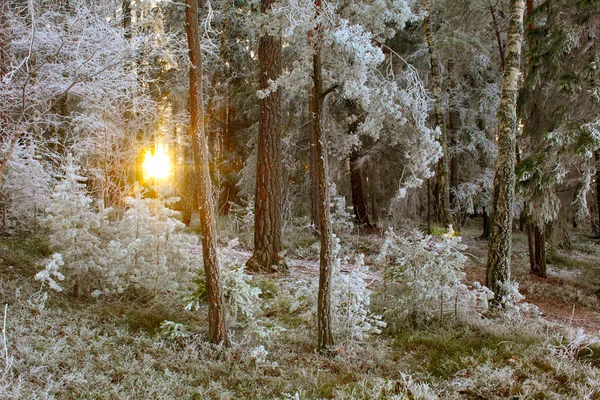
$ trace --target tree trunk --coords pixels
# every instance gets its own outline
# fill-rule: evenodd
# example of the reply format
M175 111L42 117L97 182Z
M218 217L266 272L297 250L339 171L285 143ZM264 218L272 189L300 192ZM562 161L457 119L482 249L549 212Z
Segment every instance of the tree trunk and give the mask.
M281 151L281 91L278 90L259 100L259 124L256 181L254 238L254 249L252 257L247 261L248 270L270 272L287 269L280 255L282 249L281 240L281 192L282 188L280 155ZM260 85L261 91L269 88L269 81L274 81L281 75L281 37L265 34L259 38ZM267 14L275 0L261 0L261 13Z
M526 225L528 244L529 259L530 267L530 272L533 274L536 268L535 248L534 229L535 231L534 224L529 221Z
M332 329L331 290L332 268L332 228L330 219L327 144L324 130L322 128L322 122L324 97L321 58L321 25L317 22L311 41L314 50L313 61L313 87L311 125L316 137L316 162L318 206L318 212L320 232L320 266L318 300L318 325L317 330L319 351L328 352L334 344ZM316 19L320 19L321 0L314 0L317 14Z
M353 150L349 157L350 173L353 208L356 222L359 226L366 227L370 227L370 224L367 212L363 188L363 184L361 171L361 167L359 162L360 158L360 154L357 150Z
M318 210L318 173L317 169L318 159L317 149L318 133L313 122L309 123L310 154L310 190L311 212L311 225L312 223L314 233L319 237L320 231L320 224ZM314 118L315 113L314 86L309 95L309 118Z
M442 109L442 78L439 66L439 62L435 53L433 39L430 24L430 0L424 0L425 15L423 24L424 26L424 32L429 51L431 66L432 90L435 103L434 108L434 114L435 124L440 130L440 135L439 142L442 148L442 156L438 162L437 167L437 203L440 222L446 227L453 223L450 205L448 174L448 146L443 114Z
M449 207L452 211L454 209L458 215L456 219L461 222L456 225L460 225L464 224L466 217L462 211L457 207L456 200L456 196L459 178L458 159L455 148L457 144L457 134L460 123L460 117L458 111L452 108L449 112L448 128L449 138L449 145L453 148L454 153L450 158L450 180L449 203ZM454 64L453 60L448 60L448 74L450 78L450 85L453 90L457 86L453 74Z
M535 263L534 268L531 272L538 277L547 278L546 269L545 242L545 235L543 230L536 224L534 228L535 246Z
M596 226L595 233L599 235L600 235L600 152L596 150L595 154L596 166L596 172L595 176L596 184L596 202L598 214L598 222Z
M492 231L488 244L488 257L486 269L486 284L494 293L494 305L503 305L508 294L507 285L510 280L510 266L512 231L513 206L515 187L515 151L517 122L516 115L516 103L518 91L521 46L523 35L523 20L525 4L525 0L510 0L510 17L504 74L502 84L500 107L498 114L499 125L498 138L498 156L494 184Z
M8 22L5 14L9 11L9 0L0 0L0 81L8 72L10 61L10 39Z
M198 0L186 0L186 31L189 49L190 68L189 73L190 84L189 89L190 123L190 133L193 153L199 213L201 224L203 258L208 298L208 318L209 332L208 339L213 343L222 343L229 346L229 341L223 302L223 293L218 262L216 235L217 235L212 194L212 185L209 172L208 148L204 125L203 87L202 83L203 73L200 37L198 29Z
M122 0L122 23L124 31L124 38L127 40L131 40L132 36L131 29L130 30L132 20L131 11L131 0Z
M479 238L483 240L487 240L489 237L491 233L491 219L487 210L486 207L483 207L483 212L482 210L483 218L483 230L482 234Z

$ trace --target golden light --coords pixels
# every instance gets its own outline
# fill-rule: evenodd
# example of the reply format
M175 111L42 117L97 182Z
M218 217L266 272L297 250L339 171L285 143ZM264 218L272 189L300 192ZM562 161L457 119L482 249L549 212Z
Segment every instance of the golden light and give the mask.
M171 164L165 146L161 145L158 145L153 153L151 150L147 150L145 153L142 165L145 180L152 178L157 179L164 179L171 175Z

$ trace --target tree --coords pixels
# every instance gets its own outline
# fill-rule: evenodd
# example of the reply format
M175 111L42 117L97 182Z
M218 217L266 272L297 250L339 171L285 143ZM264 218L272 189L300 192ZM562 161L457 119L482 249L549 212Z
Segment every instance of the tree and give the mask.
M269 94L259 99L259 122L256 179L254 237L254 247L253 254L247 263L249 270L270 272L286 268L280 255L282 249L281 240L281 140L281 92L278 88L274 90L268 90L272 81L276 80L281 73L281 39L278 32L266 31L259 40L260 90L267 90ZM263 14L268 13L274 1L270 0L261 0L261 10Z
M198 0L186 0L186 6L185 19L190 61L189 80L190 131L194 162L194 169L196 180L196 188L201 226L203 259L208 299L208 310L209 340L213 343L220 343L229 344L223 301L223 292L218 261L216 237L216 226L212 193L212 185L209 172L208 145L204 127L203 78L202 59L198 19Z
M488 244L488 256L486 268L486 284L494 293L494 302L498 305L502 305L508 293L507 285L510 279L510 266L512 231L513 209L515 186L515 154L517 122L516 109L520 69L521 47L523 35L523 20L525 5L525 0L510 0L509 27L506 51L505 67L502 84L500 106L498 114L499 125L498 136L498 144L499 150L494 181L494 188L492 222L492 231Z
M449 181L448 180L448 145L446 127L444 121L442 106L442 78L440 70L439 61L435 51L431 29L430 21L431 7L429 0L424 0L424 5L425 15L423 23L424 32L430 57L432 86L432 93L435 101L434 110L434 118L435 124L440 130L440 136L439 141L442 148L442 157L438 160L437 169L437 197L438 214L440 218L440 222L445 226L452 224L453 220L451 212Z
M314 0L317 24L311 36L310 40L313 47L313 81L311 115L311 128L314 133L316 141L315 145L316 159L317 199L320 239L320 263L317 318L318 324L317 330L318 340L318 347L320 351L326 351L334 345L332 328L331 293L332 270L333 266L332 253L332 229L329 205L329 192L327 146L325 134L322 126L324 97L328 94L323 90L323 82L321 56L322 26L319 20L321 11L321 0Z

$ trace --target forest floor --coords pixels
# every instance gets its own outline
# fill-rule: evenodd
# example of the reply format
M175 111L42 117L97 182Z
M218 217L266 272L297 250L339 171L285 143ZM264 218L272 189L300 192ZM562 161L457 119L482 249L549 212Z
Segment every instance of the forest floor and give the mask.
M512 274L527 302L538 306L542 317L530 313L505 315L495 314L458 319L396 322L386 310L394 308L393 298L379 295L384 288L382 268L377 265L376 254L383 241L382 235L354 235L345 242L345 252L365 254L374 311L383 314L388 326L380 333L360 339L339 342L336 357L327 357L315 352L314 298L318 276L318 249L313 238L302 234L287 243L290 274L253 276L251 283L261 289L261 312L245 319L233 314L229 318L234 346L227 348L206 344L205 308L195 312L185 311L183 299L190 287L182 284L181 292L169 293L149 299L131 295L96 299L89 297L74 298L70 292L50 293L42 308L39 301L39 283L32 279L50 250L43 239L28 237L5 238L0 243L0 300L6 307L0 358L0 398L83 399L333 399L600 399L600 301L595 292L600 288L600 246L592 239L572 233L574 251L549 250L548 279L540 279L529 276L526 236L516 231L513 243ZM467 259L467 280L484 282L486 242L476 239L480 234L479 221L472 221L461 231ZM228 264L242 264L251 254L243 245L224 250ZM181 324L181 335L173 335L159 327L166 320ZM352 270L353 264L342 264L342 272Z

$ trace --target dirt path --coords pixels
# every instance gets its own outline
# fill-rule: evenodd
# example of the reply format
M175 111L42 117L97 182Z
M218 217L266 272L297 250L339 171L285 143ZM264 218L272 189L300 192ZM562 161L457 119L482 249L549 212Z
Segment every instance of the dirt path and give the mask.
M589 276L600 278L600 247L597 255L591 254L580 264L586 266L587 270L566 270L566 263L577 265L577 261L581 258L580 253L575 251L570 254L560 254L559 260L563 260L563 264L548 264L546 279L536 277L529 274L529 264L527 244L527 238L522 232L516 231L513 237L513 255L511 261L511 276L519 283L520 291L525 297L525 301L537 306L547 320L574 327L580 327L589 333L594 333L600 331L600 299L595 292L596 281ZM463 241L468 247L469 261L466 270L467 280L485 283L485 262L487 250L487 241L477 239L480 233L477 225L472 224L462 231Z

